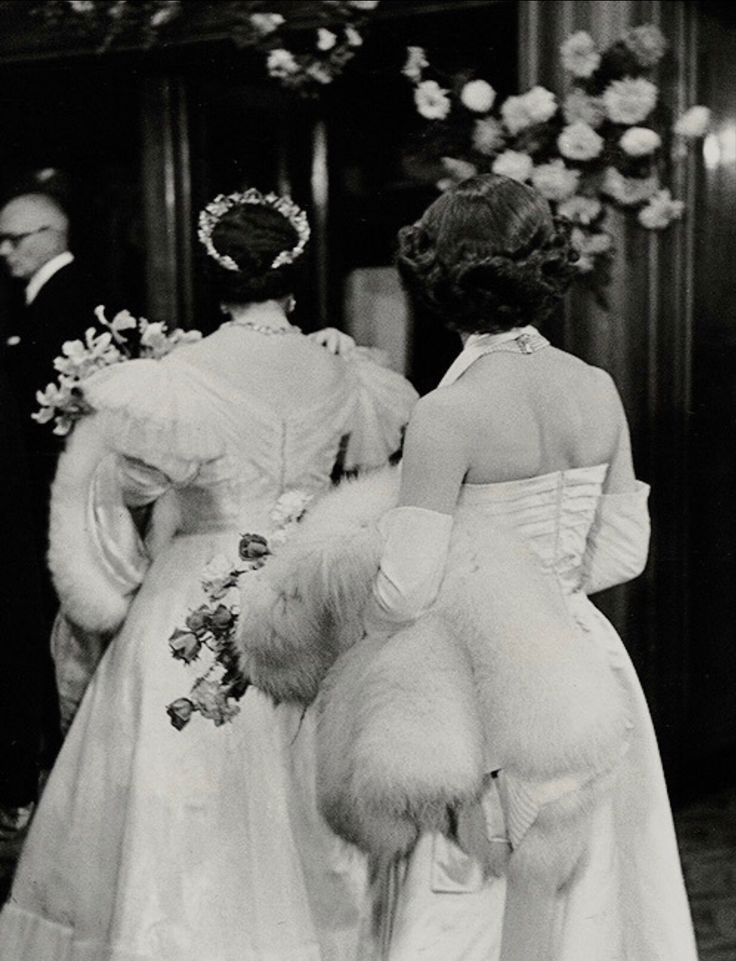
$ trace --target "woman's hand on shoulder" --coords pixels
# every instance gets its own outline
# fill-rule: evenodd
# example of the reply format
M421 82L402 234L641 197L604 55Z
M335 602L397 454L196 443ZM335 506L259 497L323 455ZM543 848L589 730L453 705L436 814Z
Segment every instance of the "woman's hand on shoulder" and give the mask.
M327 327L307 335L310 340L325 348L334 355L343 357L347 356L355 350L356 346L356 342L351 336L344 332L332 327Z
M463 415L450 388L436 390L420 399L414 409L407 429L403 454L400 505L421 507L443 513L454 513L459 492L468 469L470 444L467 419Z

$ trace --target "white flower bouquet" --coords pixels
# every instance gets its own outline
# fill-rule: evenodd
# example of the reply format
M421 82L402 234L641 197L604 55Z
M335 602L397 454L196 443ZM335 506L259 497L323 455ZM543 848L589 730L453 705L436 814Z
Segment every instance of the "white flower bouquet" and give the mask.
M54 421L53 432L61 437L67 435L77 420L93 411L84 394L83 386L86 379L103 368L137 357L159 359L181 344L190 343L200 339L202 335L197 330L185 331L177 329L170 333L164 324L135 318L126 310L118 312L111 320L107 319L104 306L98 306L94 313L104 330L100 332L93 327L87 329L83 340L66 341L62 346L62 354L55 359L54 366L59 375L56 383L50 383L35 395L41 409L30 416L41 425ZM128 336L134 330L136 334L136 345L129 343Z
M681 157L690 143L706 135L710 117L706 106L693 106L673 123L660 101L660 92L651 74L667 51L667 41L657 26L645 25L632 28L607 49L599 49L593 38L583 30L571 35L560 47L561 62L571 82L563 98L539 85L522 94L500 99L489 82L467 71L451 80L434 70L424 49L410 46L403 72L413 85L418 113L436 127L436 136L425 137L423 142L437 145L436 163L443 174L436 184L441 190L476 173L491 171L531 184L549 200L555 212L573 222L572 240L579 252L578 269L598 291L604 285L614 244L605 227L605 215L611 206L635 211L639 225L649 230L663 230L683 215L684 204L672 196L665 183L667 155Z

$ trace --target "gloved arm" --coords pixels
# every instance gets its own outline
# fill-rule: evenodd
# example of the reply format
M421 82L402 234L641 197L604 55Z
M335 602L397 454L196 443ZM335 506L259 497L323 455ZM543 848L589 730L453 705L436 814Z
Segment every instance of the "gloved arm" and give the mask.
M379 521L379 529L385 540L380 568L374 583L371 597L364 613L364 626L369 633L391 633L420 616L435 600L443 577L453 523L453 515L419 507L401 506L390 511Z
M388 512L378 524L385 542L379 571L373 586L372 595L364 614L364 625L368 631L392 632L415 619L428 609L437 596L444 572L449 548L456 502L467 468L466 444L461 431L457 429L440 391L421 400L415 409L407 429L402 466L402 481L398 507Z

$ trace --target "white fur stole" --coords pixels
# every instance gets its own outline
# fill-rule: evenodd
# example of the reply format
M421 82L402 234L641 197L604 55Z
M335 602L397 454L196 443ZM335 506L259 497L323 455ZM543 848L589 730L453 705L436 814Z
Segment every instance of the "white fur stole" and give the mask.
M397 502L398 472L389 470L347 483L323 498L285 547L255 578L243 578L241 653L244 672L275 699L310 703L318 697L318 789L322 812L335 831L383 862L410 850L421 830L446 829L448 812L477 803L491 759L515 784L572 783L581 786L531 814L523 829L527 838L513 858L525 875L549 872L560 884L578 857L579 826L623 754L629 728L626 699L605 657L571 618L553 575L546 573L518 536L478 517L456 523L444 583L431 612L389 638L362 636L361 614L379 564L381 545L374 522Z

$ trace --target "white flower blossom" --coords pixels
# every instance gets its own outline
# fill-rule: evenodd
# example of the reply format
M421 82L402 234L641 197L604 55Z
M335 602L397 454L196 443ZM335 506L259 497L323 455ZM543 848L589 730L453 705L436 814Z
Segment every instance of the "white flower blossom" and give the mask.
M56 416L56 423L52 431L54 435L62 437L67 436L70 432L74 424L74 419L64 413Z
M485 155L494 155L504 145L505 137L503 128L499 121L492 117L488 117L481 119L477 119L474 124L472 139L473 146L476 151Z
M326 52L334 48L337 42L337 37L335 33L323 27L320 27L317 32L317 46L320 51Z
M177 346L189 344L197 342L202 339L202 335L201 331L195 330L184 330L177 328L172 333L167 335L168 342L172 349Z
M606 113L601 100L590 96L579 88L573 88L563 102L562 110L565 121L569 124L583 122L596 129L605 121Z
M293 54L289 51L283 48L279 48L270 51L267 60L267 69L270 75L276 78L285 79L299 72L299 66Z
M530 126L532 122L526 109L524 101L522 96L510 96L504 102L501 107L501 114L505 125L512 136L514 136Z
M533 165L532 159L527 153L511 150L506 150L497 157L494 162L492 167L492 171L497 174L522 182L527 181L532 173Z
M368 11L372 11L378 6L379 0L349 0L349 5L356 9Z
M237 704L230 704L219 680L200 678L192 689L190 697L197 710L205 717L213 721L217 727L229 721L241 711Z
M608 167L606 171L601 190L605 194L624 206L634 206L650 198L658 190L658 179L655 175L644 178L626 177L613 167Z
M710 124L711 116L711 111L705 106L697 105L691 107L679 118L674 126L674 132L678 135L690 139L695 139L703 137L706 133Z
M165 7L160 8L154 12L150 19L151 26L155 28L159 28L179 15L181 11L181 4L180 0L169 0Z
M221 554L215 556L205 567L202 573L202 588L212 601L222 599L230 588L236 585L236 580L233 575L238 566Z
M416 84L421 80L423 70L429 65L424 48L417 46L407 46L407 58L404 66L402 70L403 75Z
M585 225L589 225L599 216L602 211L602 204L597 198L580 195L576 195L558 205L557 211L559 215L575 223Z
M601 56L592 37L586 31L578 31L569 37L560 47L563 67L575 77L588 78L596 71L601 61Z
M620 80L614 80L606 89L603 94L603 102L609 119L616 123L633 126L642 122L649 115L656 105L658 97L658 88L650 81L641 77L633 78L627 77Z
M40 410L32 413L30 418L42 425L52 421L56 415L56 409L52 406L42 406ZM38 398L38 391L37 393L37 400Z
M137 328L137 321L128 310L121 310L110 320L107 319L104 306L99 304L95 309L94 313L100 323L114 333L113 336L127 330ZM125 340L118 337L117 340Z
M639 211L638 219L642 226L650 230L661 230L666 228L675 220L680 219L684 210L684 203L679 200L673 200L669 190L665 189L659 191L650 199L648 204Z
M269 515L272 523L277 527L283 527L288 524L298 521L303 516L313 496L310 492L296 489L287 491L278 498Z
M95 3L94 0L68 0L69 5L75 13L86 14L94 11L95 7Z
M438 120L445 119L451 110L451 103L448 95L448 91L440 87L436 81L428 80L418 84L415 91L415 102L420 115L429 120Z
M252 28L262 37L267 36L277 30L284 22L284 17L276 13L253 13L249 18Z
M360 47L363 43L363 39L359 31L354 27L348 24L345 28L345 34L349 47Z
M544 87L537 85L523 95L523 99L527 113L533 123L543 123L550 119L555 113L557 109L557 102L554 94Z
M534 168L531 175L532 184L546 199L559 202L567 199L573 195L577 189L580 177L580 171L568 169L562 160L556 160L547 164L541 165Z
M306 73L313 79L322 84L327 84L332 83L333 75L325 64L317 62L312 62L307 68Z
M571 244L579 252L579 257L575 265L579 272L588 273L595 268L595 258L611 250L613 243L611 235L605 232L588 232L576 227L571 232Z
M603 149L604 141L587 123L577 122L564 127L556 142L563 157L578 161L585 161L593 159L599 156Z
M623 42L634 55L641 67L650 68L657 64L667 50L667 41L659 28L652 24L646 24L631 29L624 35Z
M553 116L557 108L556 98L552 92L541 86L536 86L523 95L508 97L501 107L501 112L504 123L511 134L515 135L532 125L545 122Z
M640 127L631 127L621 137L619 143L622 150L630 156L639 157L651 154L661 146L661 137L655 131L648 128Z
M71 378L82 379L88 376L96 370L121 360L122 356L119 351L112 343L112 334L108 332L98 335L94 328L88 328L85 333L85 341L77 340L63 342L62 354L54 360L54 368L61 374Z
M496 92L492 86L484 80L480 79L476 79L465 84L462 89L460 95L460 99L462 103L468 110L478 113L486 113L491 110L496 97Z
M36 391L36 400L40 406L52 408L64 405L69 399L71 395L69 381L62 377L60 384L49 383L44 391Z
M156 322L151 323L143 319L141 321L141 335L140 340L141 348L144 348L147 356L155 358L159 358L169 352L169 345L164 323Z

